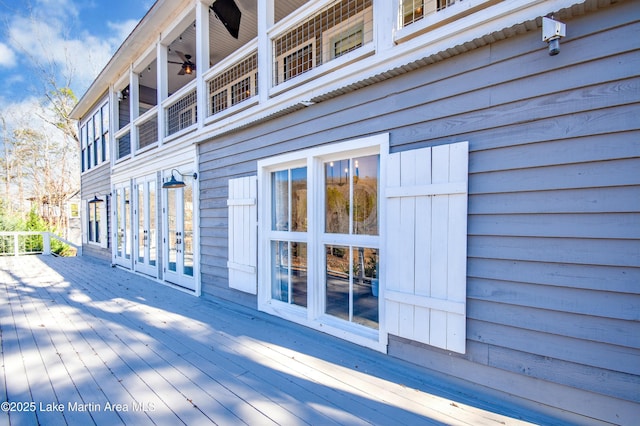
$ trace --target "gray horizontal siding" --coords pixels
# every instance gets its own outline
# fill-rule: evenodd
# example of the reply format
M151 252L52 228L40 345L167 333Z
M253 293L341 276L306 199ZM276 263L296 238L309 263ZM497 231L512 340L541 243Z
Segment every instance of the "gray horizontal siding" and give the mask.
M622 422L638 411L640 343L637 330L640 319L640 121L640 58L638 42L640 10L638 3L627 2L566 22L569 29L558 56L549 57L537 31L489 45L265 123L204 143L200 148L203 292L254 305L256 300L227 289L227 179L256 173L256 160L283 153L388 131L392 152L466 140L470 141L468 243L468 345L466 354L460 357L392 336L389 353L454 376L565 410L564 416L571 412L605 421Z
M110 168L110 164L107 162L86 172L81 175L81 199L87 201L93 199L96 195L107 202L107 212L110 212L111 207ZM107 227L107 233L108 243L106 249L94 244L83 244L83 255L86 255L99 258L107 261L111 261L111 224L110 215L107 213L107 217L103 219ZM86 220L86 216L87 212L83 212L83 220Z

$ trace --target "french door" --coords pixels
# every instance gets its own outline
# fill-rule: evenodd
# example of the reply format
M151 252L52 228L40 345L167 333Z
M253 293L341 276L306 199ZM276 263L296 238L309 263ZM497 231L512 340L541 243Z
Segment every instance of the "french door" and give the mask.
M157 256L157 215L156 204L157 200L156 193L156 175L152 175L141 179L136 180L135 190L136 200L135 222L136 222L134 239L135 247L134 267L136 271L155 277L157 276L158 261Z
M131 268L132 264L132 216L131 189L128 182L114 188L113 210L114 222L113 220L114 238L114 263L127 268Z
M181 188L174 188L164 189L166 203L163 212L163 216L166 232L163 240L165 264L164 272L164 280L196 292L194 238L194 183L191 176L182 176L185 186Z

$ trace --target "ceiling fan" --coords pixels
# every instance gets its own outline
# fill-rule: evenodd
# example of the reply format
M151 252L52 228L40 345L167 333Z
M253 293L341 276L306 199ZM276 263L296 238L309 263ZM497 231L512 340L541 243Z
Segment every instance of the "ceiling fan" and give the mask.
M191 54L185 54L180 51L174 50L175 53L181 58L183 62L168 61L168 63L181 65L181 68L177 75L191 75L196 69L195 64L191 60Z

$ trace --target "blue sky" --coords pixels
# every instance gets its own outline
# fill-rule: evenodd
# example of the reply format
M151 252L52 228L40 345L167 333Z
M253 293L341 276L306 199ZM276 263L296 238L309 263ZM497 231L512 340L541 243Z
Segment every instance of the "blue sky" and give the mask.
M127 36L152 5L155 0L0 0L0 112L3 116L14 114L18 111L28 111L29 107L42 93L42 78L32 73L32 63L44 64L50 70L57 70L58 85L64 86L65 76L70 76L71 87L79 98Z

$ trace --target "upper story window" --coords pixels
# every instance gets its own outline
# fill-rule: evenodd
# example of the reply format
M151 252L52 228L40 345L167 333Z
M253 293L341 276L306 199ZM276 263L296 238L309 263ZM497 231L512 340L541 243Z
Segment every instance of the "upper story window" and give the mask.
M341 0L332 3L312 16L301 24L273 40L274 60L274 85L280 84L361 47L373 40L373 17L371 0Z
M401 26L404 27L422 19L427 15L446 8L461 0L400 0L400 6Z
M240 103L256 95L258 86L257 77L257 52L254 52L236 64L226 69L212 79L208 82L209 96L209 106L208 115L214 115Z
M81 123L80 130L81 162L81 171L84 172L109 160L108 148L109 132L109 112L108 101L92 112L84 122Z

